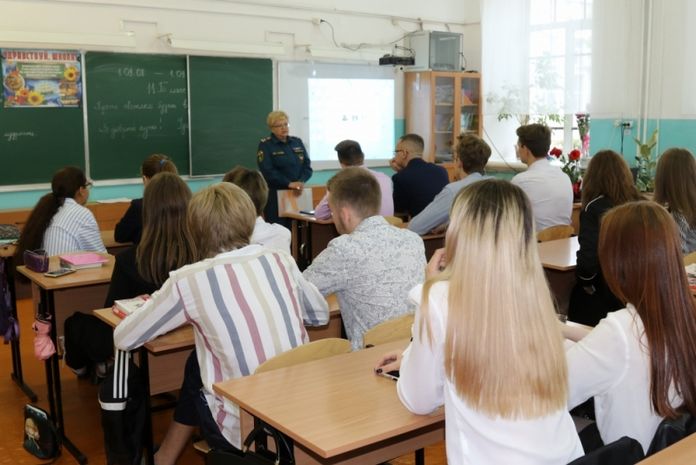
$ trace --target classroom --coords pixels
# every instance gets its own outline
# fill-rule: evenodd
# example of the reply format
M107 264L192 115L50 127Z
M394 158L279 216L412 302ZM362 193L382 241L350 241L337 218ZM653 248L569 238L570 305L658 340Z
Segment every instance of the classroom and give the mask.
M0 0L0 64L51 60L74 63L61 80L80 90L59 108L49 108L48 98L29 95L27 101L10 98L15 82L10 68L2 68L4 98L0 103L0 155L5 167L0 178L0 222L24 226L31 210L51 188L51 176L63 166L78 166L85 174L90 204L108 253L114 255L130 247L114 240L114 229L133 199L143 199L145 188L140 164L152 153L166 154L193 197L219 184L235 165L254 170L263 160L261 147L275 127L266 116L277 109L286 112L285 130L303 142L314 172L301 183L314 208L327 192L327 183L345 168L337 143L345 139L358 140L365 167L387 179L399 171L394 165L407 133L423 136L422 159L445 167L449 182L461 180L458 134L476 135L486 145L485 176L508 181L528 170L517 127L540 122L550 128L551 151L575 187L568 239L539 243L540 269L557 313L566 318L581 283L582 212L588 205L579 190L592 156L610 150L629 168L640 191L665 199L655 185L656 157L675 147L696 153L696 87L691 85L696 44L690 27L696 17L696 4L690 0L518 0L355 1L286 0L139 0ZM32 313L42 305L90 313L102 307L115 261L110 257L109 271L83 289L62 289L21 270L16 297L22 343L3 345L0 352L4 381L0 382L4 411L0 420L11 432L0 443L13 463L34 463L36 459L22 448L23 405L38 396L37 405L55 411L53 396L58 396L58 422L69 441L56 463L106 463L97 398L99 387L77 377L54 355L45 365L33 356ZM408 440L366 424L359 454L329 437L307 445L295 439L297 463L448 463L447 455L461 450L445 448L443 408L427 418L409 413L406 390L397 396L379 380L376 388L400 411L383 413L395 429L409 427ZM347 303L337 292L331 300L320 287L328 278L317 271L328 242L349 230L343 221L310 217L298 210L285 216L292 233L290 252L301 272L328 300L327 324L303 332L310 341L335 336L353 340L339 309ZM161 443L173 416L165 394L178 389L185 362L195 345L189 328L136 352L150 361L150 381L161 375L162 386L152 383L153 406L147 401L149 435L143 460L151 463L153 448ZM215 396L241 404L243 433L255 417L267 419L255 407L273 400L257 394L266 388L239 378L214 385ZM347 369L366 386L375 386L371 368L385 351L345 358ZM444 228L420 234L427 261L444 245ZM190 445L177 463L205 463L206 457ZM694 436L669 452L696 459ZM283 370L249 377L282 386ZM321 429L301 423L298 412L288 425L321 437ZM317 373L300 368L287 372L298 385ZM113 327L120 322L108 311L95 315ZM54 339L62 334L65 315L57 315ZM414 214L392 222L406 231ZM0 245L3 263L11 263L12 252ZM94 400L82 422L76 420L85 404ZM390 343L389 349L404 349L407 340ZM268 182L271 202L276 203L276 187ZM657 454L645 463L669 463ZM168 377L167 366L177 366L177 375ZM312 396L329 402L318 389ZM211 367L200 366L204 378Z

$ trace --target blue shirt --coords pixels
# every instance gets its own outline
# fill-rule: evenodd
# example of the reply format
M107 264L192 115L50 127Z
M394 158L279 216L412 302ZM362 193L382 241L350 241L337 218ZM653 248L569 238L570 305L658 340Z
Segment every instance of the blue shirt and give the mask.
M451 183L444 187L441 191L425 209L411 220L408 225L408 229L420 235L426 234L436 227L448 222L450 210L453 202L456 196L462 188L477 181L485 178L478 172L467 175L464 179Z

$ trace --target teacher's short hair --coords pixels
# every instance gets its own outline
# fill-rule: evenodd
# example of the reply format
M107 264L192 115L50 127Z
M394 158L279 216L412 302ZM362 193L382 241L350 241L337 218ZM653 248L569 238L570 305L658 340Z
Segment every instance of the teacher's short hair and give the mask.
M267 124L270 129L273 125L274 125L279 121L284 120L288 121L289 119L287 115L284 111L273 111L268 114L267 119Z
M329 202L337 207L346 206L352 208L359 217L363 219L379 214L381 204L381 189L374 175L364 168L356 167L350 167L341 170L327 182L327 189L329 193Z

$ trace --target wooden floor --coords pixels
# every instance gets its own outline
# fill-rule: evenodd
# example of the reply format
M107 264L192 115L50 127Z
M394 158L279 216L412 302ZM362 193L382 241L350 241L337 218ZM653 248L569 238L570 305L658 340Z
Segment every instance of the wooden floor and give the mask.
M61 365L61 376L63 389L64 411L68 436L87 456L90 464L106 464L97 396L98 387L93 385L87 380L78 380L66 366ZM23 407L29 400L10 378L11 368L11 357L10 346L0 344L0 465L19 464L36 464L40 461L22 448L23 433ZM36 359L33 354L33 335L29 329L32 319L31 300L26 299L18 301L18 312L20 316L22 361L25 381L39 397L37 404L48 411L44 364ZM172 410L164 410L153 414L155 443L160 443L172 416ZM426 449L426 465L441 465L446 464L443 444ZM202 465L205 460L190 446L178 463L185 464ZM414 463L413 453L391 461L392 465L409 465ZM54 463L61 464L77 463L71 455L64 450L62 456Z

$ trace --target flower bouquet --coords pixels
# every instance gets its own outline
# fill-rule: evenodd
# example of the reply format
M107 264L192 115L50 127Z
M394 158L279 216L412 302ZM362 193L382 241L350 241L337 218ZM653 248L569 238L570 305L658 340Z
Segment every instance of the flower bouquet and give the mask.
M549 154L562 162L562 171L567 174L571 181L573 188L574 197L577 199L580 195L581 185L581 175L579 162L582 154L579 149L574 149L569 152L567 156L563 154L562 149L555 147L550 150Z

